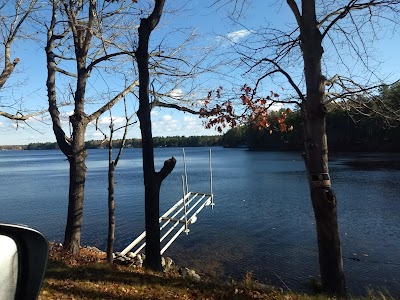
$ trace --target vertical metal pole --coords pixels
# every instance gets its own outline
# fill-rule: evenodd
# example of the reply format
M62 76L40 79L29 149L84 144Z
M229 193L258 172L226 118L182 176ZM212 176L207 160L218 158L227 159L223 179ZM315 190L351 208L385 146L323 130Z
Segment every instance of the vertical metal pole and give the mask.
M185 190L184 177L182 174L182 190L183 198L184 212L185 228L185 232L188 234L189 231L187 221L187 212L186 205L185 194Z
M212 169L212 163L211 148L209 151L209 157L210 173L210 185L211 201L211 206L213 209L214 204L213 195L213 186Z
M185 183L186 189L185 188L186 193L184 194L187 194L189 192L188 185L187 173L186 160L185 151L183 147L183 152L184 168Z

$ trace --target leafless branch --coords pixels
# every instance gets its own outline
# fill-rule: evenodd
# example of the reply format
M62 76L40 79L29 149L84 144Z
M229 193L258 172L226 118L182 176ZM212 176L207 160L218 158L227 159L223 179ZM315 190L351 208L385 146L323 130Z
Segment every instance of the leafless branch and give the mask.
M112 107L121 99L129 93L132 92L133 89L138 86L139 82L139 80L136 80L127 87L121 92L112 99L109 101L95 112L93 113L88 117L89 121L92 121L98 118L99 116Z
M134 52L124 51L120 52L118 52L110 54L105 55L91 62L86 68L88 72L91 72L92 68L101 62L107 61L112 58L115 57L123 55L128 55L133 57Z

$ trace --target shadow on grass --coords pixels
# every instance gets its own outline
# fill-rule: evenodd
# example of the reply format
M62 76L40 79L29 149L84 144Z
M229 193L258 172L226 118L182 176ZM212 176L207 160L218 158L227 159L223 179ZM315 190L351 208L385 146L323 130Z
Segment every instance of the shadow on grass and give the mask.
M126 300L129 299L180 299L183 295L185 299L199 299L203 298L216 299L250 299L249 295L239 295L235 294L234 287L217 283L207 282L194 283L179 277L168 277L168 275L163 276L156 273L141 273L129 270L128 268L123 268L102 263L95 263L82 266L67 266L64 262L56 261L49 261L45 277L46 281L44 287L49 293L58 293L66 297L73 296L79 299L118 299Z
M94 299L92 300L99 299L117 299L124 300L141 299L145 298L141 295L136 296L127 294L128 295L119 295L118 298L108 292L100 291L93 289L86 289L79 287L72 287L74 288L67 291L64 287L57 285L47 286L47 288L53 292L58 292L58 295L63 293L66 297L58 298L56 299ZM152 299L151 297L147 299Z
M50 261L48 265L45 277L60 280L84 280L96 282L97 281L107 281L122 284L141 284L145 283L152 284L160 284L168 279L158 276L150 274L143 274L123 269L116 266L109 266L105 264L97 263L81 266L67 266L65 263L57 261Z

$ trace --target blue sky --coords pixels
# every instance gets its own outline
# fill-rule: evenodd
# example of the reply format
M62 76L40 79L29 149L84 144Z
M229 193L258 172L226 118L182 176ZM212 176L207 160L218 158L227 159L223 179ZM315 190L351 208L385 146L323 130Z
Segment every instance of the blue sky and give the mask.
M203 49L208 45L219 45L218 49L206 59L211 62L216 59L224 60L234 55L229 40L238 43L242 41L252 41L256 31L261 25L286 29L293 27L294 19L284 0L269 6L266 1L251 1L249 5L245 7L245 12L239 20L231 20L232 6L226 6L219 8L211 5L215 0L209 1L189 1L183 9L172 15L164 15L159 29L153 36L154 40L164 38L165 33L175 31L175 35L171 37L170 43L178 42L176 36L184 38L184 33L176 35L179 28L186 28L185 33L194 29L199 38L191 47L198 46L193 55L200 56L199 49ZM21 61L18 65L17 72L13 74L8 88L1 91L0 95L2 103L23 99L22 107L29 110L45 110L47 104L45 52L42 50L43 42L27 42L19 41L13 48L13 57L20 57ZM4 118L0 118L0 145L7 145L26 144L36 142L55 142L49 115L45 115L31 119L27 124L14 122ZM152 113L153 136L170 136L209 135L216 134L215 129L205 130L200 119L196 116L168 109L155 108ZM377 72L389 80L400 79L400 59L397 52L400 43L400 33L387 33L384 38L378 41L374 46L374 53L381 64ZM205 96L208 89L220 86L239 89L246 81L243 68L236 68L232 65L219 66L218 74L203 75L196 83L199 88L190 94L195 98L201 98ZM92 76L90 86L92 92L105 88L105 82L99 77ZM124 122L122 105L118 105L113 111L113 117L117 126ZM87 133L87 140L102 139L102 133L95 130L95 125L89 125ZM72 106L60 108L63 117L64 129L68 132L68 116L74 111ZM105 113L99 120L99 125L108 135L109 114ZM135 125L130 129L129 137L140 138L139 126ZM174 90L177 94L187 91L188 86L179 86ZM134 111L138 104L130 101L130 111ZM301 74L301 64L291 66ZM99 106L95 103L91 103L87 106L94 109ZM172 8L167 1L167 9ZM116 134L117 138L123 132ZM342 67L338 65L333 69Z

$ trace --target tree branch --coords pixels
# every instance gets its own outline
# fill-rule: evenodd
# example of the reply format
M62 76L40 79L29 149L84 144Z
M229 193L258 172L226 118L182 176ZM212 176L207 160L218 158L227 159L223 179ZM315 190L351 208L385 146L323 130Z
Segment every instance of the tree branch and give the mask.
M0 76L0 89L2 88L9 78L13 72L15 67L21 59L17 58L11 63L7 62L7 60L6 58L5 67ZM7 55L6 56L7 58Z
M2 116L11 120L20 121L25 121L34 116L36 116L44 113L47 112L47 109L41 111L25 115L24 115L20 112L14 115L3 111L0 111L0 116Z
M332 16L337 14L337 16L327 26L322 34L322 40L328 32L335 23L347 16L347 15L350 11L352 7L357 1L358 0L351 0L347 6L336 11L328 15L320 22L319 22L318 26L322 25L325 21L326 21Z
M156 175L160 183L161 182L173 171L173 170L176 164L176 159L173 157L164 162L164 164L162 168L159 172L156 172Z
M281 68L279 64L273 60L267 58L263 58L255 65L252 68L257 65L264 61L268 62L274 65L276 69L267 73L263 76L258 79L257 84L258 84L260 80L273 73L279 72L280 73L286 77L289 83L293 88L296 92L301 100L304 101L306 100L303 94L300 89L290 76L285 70Z
M113 57L115 57L121 55L129 55L133 56L134 52L124 51L120 52L118 52L110 54L105 55L95 60L88 65L86 69L87 69L88 73L89 71L90 73L94 66L101 62L105 61Z
M79 76L75 75L77 74L71 73L63 69L57 67L53 67L55 71L56 71L65 75L76 78Z
M47 61L47 79L46 84L48 93L49 111L52 121L53 129L56 139L61 151L69 158L72 154L71 140L67 136L62 128L60 117L60 113L58 109L57 103L56 88L56 70L55 72L56 64L54 58L54 40L55 42L54 34L53 36L56 23L56 12L58 7L54 0L52 3L52 16L50 26L47 33L47 43L45 48Z
M127 87L120 93L111 100L104 105L95 112L91 114L88 118L89 122L90 122L98 118L106 111L115 105L119 100L125 96L134 89L134 87L138 86L139 84L139 80L137 80Z
M287 3L292 11L296 19L296 21L298 25L300 28L301 30L303 27L303 22L302 17L300 13L299 9L295 1L293 0L287 0Z
M154 101L150 103L151 110L155 107L161 107L174 109L180 111L189 113L194 115L198 115L206 117L213 116L217 115L220 112L215 108L209 111L205 111L195 110L182 106L175 104L170 103L162 102L157 99L154 100Z

